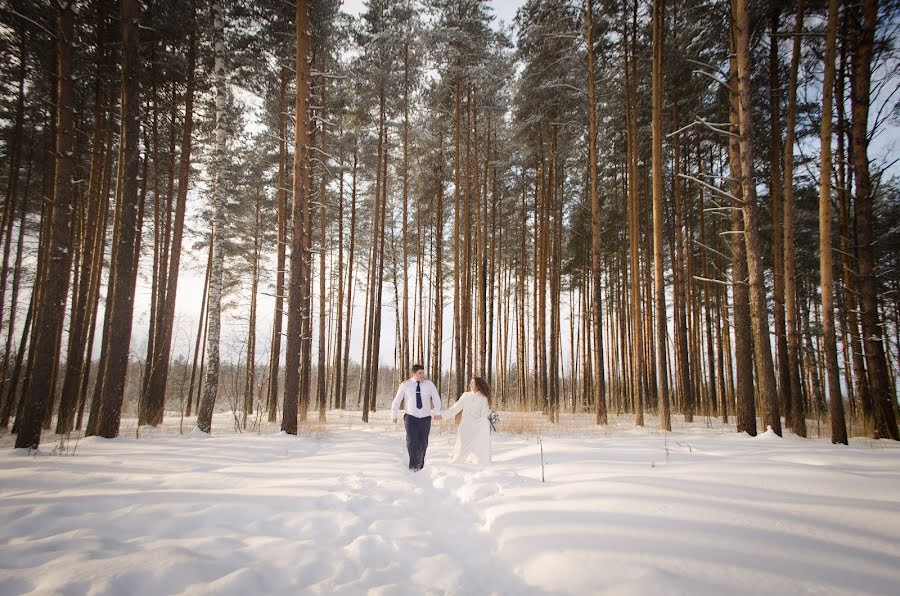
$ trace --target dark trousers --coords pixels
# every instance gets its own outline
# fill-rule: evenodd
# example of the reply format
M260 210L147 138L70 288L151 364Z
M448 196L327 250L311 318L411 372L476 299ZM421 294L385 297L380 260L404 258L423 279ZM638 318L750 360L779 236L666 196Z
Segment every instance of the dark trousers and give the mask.
M421 470L424 466L425 453L427 449L432 419L431 417L419 418L404 414L404 422L406 433L407 446L409 455L409 469L416 471Z

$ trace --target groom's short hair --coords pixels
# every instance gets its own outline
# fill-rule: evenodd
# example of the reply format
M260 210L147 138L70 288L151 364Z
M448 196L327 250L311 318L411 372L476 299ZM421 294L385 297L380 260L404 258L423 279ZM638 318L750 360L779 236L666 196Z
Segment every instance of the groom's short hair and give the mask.
M411 368L412 373L414 374L421 370L424 370L424 366L420 364L413 364Z

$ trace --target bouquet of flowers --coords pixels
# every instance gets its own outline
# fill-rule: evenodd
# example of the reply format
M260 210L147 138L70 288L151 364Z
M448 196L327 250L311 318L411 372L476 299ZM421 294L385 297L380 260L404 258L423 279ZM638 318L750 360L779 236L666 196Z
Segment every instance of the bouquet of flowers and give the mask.
M500 416L497 412L492 410L488 416L488 419L490 423L492 430L496 432L496 428L495 424L500 420Z

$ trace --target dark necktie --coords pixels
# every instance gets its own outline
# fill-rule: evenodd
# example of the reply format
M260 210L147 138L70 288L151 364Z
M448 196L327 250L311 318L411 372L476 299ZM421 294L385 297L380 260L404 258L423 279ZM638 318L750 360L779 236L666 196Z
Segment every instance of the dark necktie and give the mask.
M421 392L420 382L417 382L416 395L416 406L418 409L422 409L423 407L422 401Z

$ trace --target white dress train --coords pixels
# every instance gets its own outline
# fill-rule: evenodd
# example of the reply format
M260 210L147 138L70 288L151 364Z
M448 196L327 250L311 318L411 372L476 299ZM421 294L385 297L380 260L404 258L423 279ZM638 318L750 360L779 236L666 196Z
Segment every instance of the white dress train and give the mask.
M471 458L475 464L491 464L490 424L488 418L491 411L486 396L477 392L466 392L459 398L455 404L442 414L448 418L462 411L462 417L459 427L451 463L465 463Z

